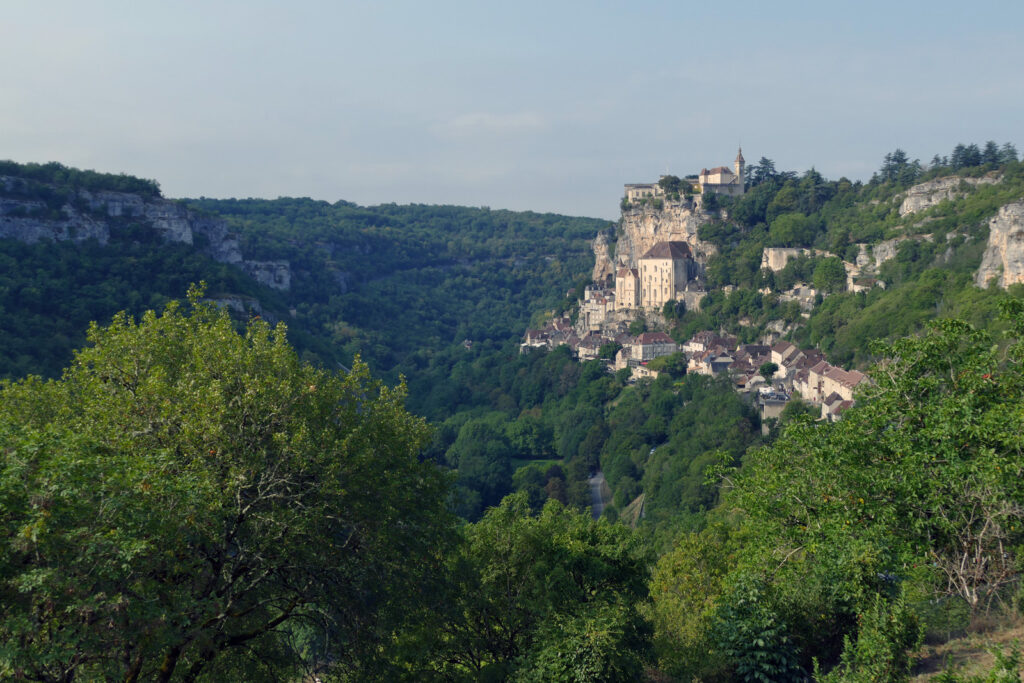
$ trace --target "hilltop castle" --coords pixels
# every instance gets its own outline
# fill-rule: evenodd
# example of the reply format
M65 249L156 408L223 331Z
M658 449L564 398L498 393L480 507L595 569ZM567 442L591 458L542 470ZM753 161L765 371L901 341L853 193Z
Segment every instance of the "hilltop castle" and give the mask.
M745 190L744 179L745 161L742 155L741 147L734 162L733 172L723 165L709 170L703 168L698 177L699 193L710 192L735 196L743 195Z
M687 180L696 194L702 194L706 192L736 196L744 195L745 189L744 179L745 161L740 148L734 162L732 170L725 166L719 166L711 169L703 168L700 173L692 176L687 176ZM633 203L648 199L664 197L665 191L660 183L647 183L643 184L625 184L625 200L629 203Z

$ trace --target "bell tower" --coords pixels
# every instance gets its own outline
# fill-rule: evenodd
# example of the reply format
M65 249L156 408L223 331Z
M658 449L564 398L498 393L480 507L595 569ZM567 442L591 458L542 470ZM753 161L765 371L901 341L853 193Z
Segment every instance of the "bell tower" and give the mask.
M744 177L745 165L745 161L742 154L742 149L740 146L734 164L735 173L736 175L741 189L744 189L745 182Z

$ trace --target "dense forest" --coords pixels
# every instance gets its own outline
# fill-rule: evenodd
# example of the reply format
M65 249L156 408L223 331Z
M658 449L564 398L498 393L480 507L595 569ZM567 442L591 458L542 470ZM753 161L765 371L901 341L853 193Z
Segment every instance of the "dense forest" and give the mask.
M195 213L228 221L248 258L288 260L293 287L274 291L187 245L168 245L130 219L117 222L109 244L0 241L2 276L0 451L0 678L17 680L134 680L905 681L919 664L922 644L1019 620L1024 374L1024 306L1017 290L979 289L973 283L991 215L1024 194L1024 172L1012 145L962 145L926 166L896 150L867 184L777 171L767 158L752 167L747 195L713 200L723 212L700 235L719 246L708 279L731 290L710 292L699 311L665 310L677 339L707 328L757 339L771 321L788 321L790 340L824 349L834 361L869 369L873 381L838 423L820 423L797 401L768 430L726 377L688 375L677 357L662 359L658 379L635 382L598 361L578 362L566 347L521 353L517 341L527 325L572 311L593 263L588 240L607 224L596 220L458 207L332 204L308 199L186 201ZM855 259L855 245L928 231L933 241L906 240L880 275L888 287L852 294L833 282L829 257L798 258L777 274L759 269L763 246L810 246ZM79 191L108 190L160 197L155 182L8 161L1 174L29 181L18 190L73 201ZM1001 177L912 217L900 217L897 196L915 183L951 174ZM809 315L758 290L799 281L819 283L825 295ZM1021 654L1000 651L981 680L1019 680ZM600 519L591 518L589 477L602 471L613 494ZM227 294L259 300L263 315L244 317L210 303ZM976 680L950 668L936 681Z

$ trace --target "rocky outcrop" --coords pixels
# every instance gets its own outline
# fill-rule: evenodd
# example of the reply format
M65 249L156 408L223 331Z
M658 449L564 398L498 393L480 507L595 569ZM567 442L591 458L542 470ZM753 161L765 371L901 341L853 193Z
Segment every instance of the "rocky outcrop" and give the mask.
M593 270L592 279L593 282L605 282L609 277L614 276L615 269L611 254L607 233L603 231L598 233L592 244L592 248L595 256L595 265Z
M993 279L998 286L1005 288L1010 285L1024 282L1024 201L1019 201L1001 207L997 214L989 222L989 238L987 247L975 279L976 284L980 287L986 287Z
M871 253L873 261L873 265L876 270L879 267L885 262L896 257L899 247L899 245L908 240L928 241L929 242L933 240L933 235L928 234L893 238L879 243L872 248Z
M702 266L706 265L708 258L718 251L713 244L701 241L698 236L698 228L711 220L710 216L702 211L692 200L665 201L663 208L658 209L648 205L624 210L620 221L621 231L616 247L616 260L619 265L636 268L638 258L660 241L684 241L689 244L695 260Z
M280 261L242 261L241 265L248 274L260 283L272 288L282 290L289 290L291 275L289 261Z
M898 249L899 244L903 242L907 238L895 238L883 241L877 244L871 249L871 253L873 264L876 268L886 261L895 257Z
M764 247L762 256L761 268L770 270L776 272L783 270L789 261L803 255L811 254L811 250L803 248L794 248Z
M901 217L921 211L936 205L945 199L953 200L962 197L968 187L999 182L1002 177L995 175L990 175L978 178L964 178L957 176L951 176L939 178L916 185L908 189L905 194L899 210Z
M39 201L0 198L0 238L12 239L31 244L42 240L83 242L91 239L105 245L109 240L110 235L106 223L84 214L62 210L55 212Z
M824 250L807 248L796 248L764 247L762 254L761 268L770 270L776 272L783 270L789 261L802 256L806 256L814 258L828 258L835 257L835 254Z
M76 198L55 210L41 201L18 196L19 180L0 176L0 188L10 196L0 197L0 237L34 244L42 240L84 242L92 239L104 245L109 242L112 230L116 231L126 219L147 224L166 242L193 245L217 261L240 267L262 284L277 289L286 290L290 288L291 271L287 261L248 261L243 258L238 237L223 219L198 216L179 202L163 199L148 199L136 194L108 191L92 192L80 189Z

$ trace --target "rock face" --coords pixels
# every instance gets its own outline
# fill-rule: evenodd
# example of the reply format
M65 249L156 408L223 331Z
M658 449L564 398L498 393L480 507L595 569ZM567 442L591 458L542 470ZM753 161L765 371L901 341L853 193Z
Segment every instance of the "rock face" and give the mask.
M275 289L284 290L289 290L291 275L289 261L279 260L281 261L242 261L242 267L249 275L262 284Z
M989 242L974 280L979 287L986 287L995 278L998 286L1005 288L1010 285L1024 282L1024 201L1019 201L1003 206L989 222Z
M615 269L609 246L608 237L605 231L599 232L592 244L595 257L595 264L592 277L592 282L605 282L609 277L614 276Z
M947 176L916 185L908 189L899 210L901 217L921 211L936 205L946 199L954 200L963 196L963 184L974 186L999 182L1002 178L998 176L987 176L979 178L962 178L958 176Z
M623 211L621 219L621 234L616 247L616 261L620 266L636 267L638 259L659 241L685 241L690 245L695 261L703 267L710 256L718 252L714 245L700 240L697 233L700 226L710 221L711 217L705 213L691 200L665 201L663 209L656 209L651 206L644 206Z
M136 194L108 191L92 192L80 190L76 199L55 210L38 200L22 199L17 196L18 178L0 177L0 188L14 196L0 197L0 237L32 243L42 240L83 242L93 240L105 245L120 221L127 219L147 224L158 233L163 241L197 246L215 260L242 268L258 281L272 288L286 290L290 288L290 267L287 261L248 261L243 258L238 237L222 219L197 216L180 203L164 199L148 199Z
M0 198L0 238L13 239L31 244L42 240L82 242L93 239L104 245L109 241L109 230L105 222L80 213L74 212L69 215L63 211L57 216L41 202L6 198Z
M791 248L765 247L763 250L761 268L763 269L767 268L774 272L782 271L789 261L802 255L810 254L812 250L801 248Z

